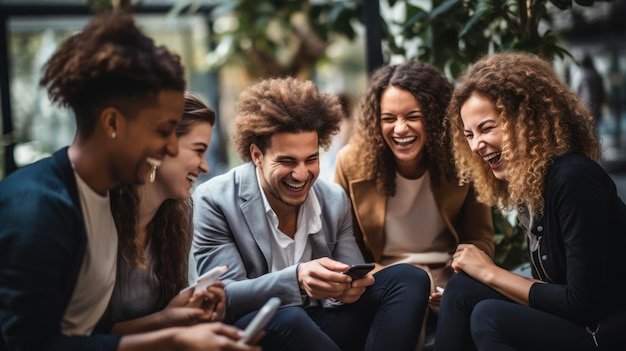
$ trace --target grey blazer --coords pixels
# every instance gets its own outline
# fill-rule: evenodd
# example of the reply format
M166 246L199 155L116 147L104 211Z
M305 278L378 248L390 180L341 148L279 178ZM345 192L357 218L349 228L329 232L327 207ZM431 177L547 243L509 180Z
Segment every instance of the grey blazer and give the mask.
M194 234L192 252L195 259L199 275L218 265L227 265L229 269L222 279L226 285L227 305L226 322L233 322L248 313L257 310L271 297L279 297L283 305L302 305L303 301L296 275L297 264L275 272L269 272L272 259L270 240L271 230L265 214L263 202L255 173L257 168L252 162L248 162L206 182L197 187L194 194ZM321 207L322 229L317 233L308 236L312 251L313 259L327 257L348 264L364 263L363 258L354 239L350 203L343 189L336 184L322 181L318 179L313 186ZM332 305L331 301L322 301L324 306Z

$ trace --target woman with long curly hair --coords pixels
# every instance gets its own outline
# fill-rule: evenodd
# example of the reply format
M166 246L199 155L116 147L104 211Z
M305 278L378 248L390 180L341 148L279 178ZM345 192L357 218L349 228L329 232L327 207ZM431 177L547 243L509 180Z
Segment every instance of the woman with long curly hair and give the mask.
M562 83L549 63L532 54L511 52L490 55L479 60L461 77L447 110L454 146L454 159L462 182L473 182L481 202L507 209L517 209L519 221L527 233L533 278L522 277L496 266L486 254L471 244L459 245L451 266L457 273L450 279L442 300L435 344L436 350L615 350L623 338L617 336L626 324L626 268L619 258L626 243L626 207L617 194L614 182L598 163L601 154L592 116L576 95Z
M407 62L402 64L382 67L373 74L366 92L362 99L355 134L349 144L341 150L336 161L335 180L344 188L352 202L355 235L366 260L375 262L378 270L395 263L410 263L425 269L431 276L431 306L437 307L441 296L434 286L444 287L452 274L449 263L458 243L472 243L489 254L493 255L493 227L490 209L476 201L470 185L459 186L455 173L449 141L443 123L444 113L453 89L448 79L433 66L420 62Z
M176 128L179 152L176 157L165 157L158 169L153 169L149 182L139 186L121 186L111 192L111 208L119 236L118 274L112 297L101 326L119 334L128 334L158 329L168 326L185 325L203 321L222 320L224 313L224 296L223 285L220 281L209 288L208 302L200 300L193 290L178 294L188 284L188 262L193 232L190 192L194 182L200 174L208 172L209 168L205 158L211 138L215 114L201 99L185 91L185 105L181 120Z

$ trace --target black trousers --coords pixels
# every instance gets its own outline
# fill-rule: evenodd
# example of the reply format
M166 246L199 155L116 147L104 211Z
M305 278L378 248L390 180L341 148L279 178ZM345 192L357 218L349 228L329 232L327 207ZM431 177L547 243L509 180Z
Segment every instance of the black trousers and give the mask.
M408 264L398 264L386 268L374 274L375 281L356 302L332 308L291 306L281 307L265 329L266 333L260 344L264 350L325 351L378 351L382 350L405 351L414 351L427 306L430 289L430 279L424 270ZM234 325L244 329L257 312L253 312L239 319Z
M611 351L626 350L626 313L619 313L601 322L594 339L592 333L585 327L555 315L513 302L491 288L462 273L457 273L449 281L442 299L436 333L435 351L479 350L484 351L531 350L535 351L546 350L594 350ZM595 330L595 326L589 329Z

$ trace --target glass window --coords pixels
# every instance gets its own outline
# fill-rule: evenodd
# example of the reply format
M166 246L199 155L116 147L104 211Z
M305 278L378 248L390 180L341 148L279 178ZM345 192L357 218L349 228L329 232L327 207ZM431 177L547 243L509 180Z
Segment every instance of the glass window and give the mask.
M17 167L22 167L50 154L57 149L71 143L73 139L76 127L71 111L50 104L45 90L39 87L43 66L61 43L69 36L81 30L89 20L89 16L51 17L16 17L8 19L8 54L9 64L13 129L12 135L4 138L3 143L7 143L12 138L15 142L14 158ZM135 18L140 27L159 44L167 46L171 51L180 55L184 65L189 89L195 92L207 100L209 86L207 68L203 61L208 49L208 32L205 17L201 15L184 15L169 17L165 15L143 15L135 14ZM0 154L2 164L0 172L0 180L4 175L4 155Z

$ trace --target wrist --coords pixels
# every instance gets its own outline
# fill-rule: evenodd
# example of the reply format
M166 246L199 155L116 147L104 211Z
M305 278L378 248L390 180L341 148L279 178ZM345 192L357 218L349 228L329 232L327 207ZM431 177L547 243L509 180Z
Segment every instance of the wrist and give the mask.
M158 350L168 350L181 351L185 350L183 341L177 339L177 335L180 334L180 328L168 328L150 332L125 335L120 339L117 350L120 351L129 351Z
M493 283L497 274L497 270L499 269L495 264L487 269L484 270L480 280L485 284L491 286Z
M166 309L161 310L153 314L152 323L154 328L157 329L167 328L170 327L166 313Z
M179 337L181 329L180 327L171 327L162 330L166 333L163 338L163 345L167 345L166 349L173 350L185 350L184 343Z
M306 292L303 288L303 286L300 280L299 272L301 265L301 263L298 263L296 267L296 280L298 284L301 300L303 305L305 304L308 298L308 294Z

